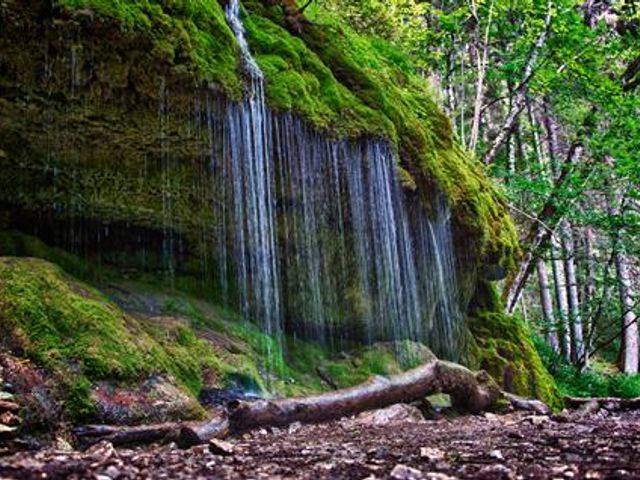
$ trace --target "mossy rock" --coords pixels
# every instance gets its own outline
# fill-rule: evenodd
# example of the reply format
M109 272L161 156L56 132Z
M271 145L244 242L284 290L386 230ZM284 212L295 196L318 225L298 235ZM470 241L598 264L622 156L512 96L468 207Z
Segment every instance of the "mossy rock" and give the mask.
M34 258L0 257L0 329L3 335L2 345L5 349L23 354L58 380L61 386L60 392L67 418L75 421L92 419L98 413L92 400L92 391L96 383L108 381L126 387L141 384L154 375L169 374L186 396L195 399L203 383L204 370L215 370L223 379L225 374L239 370L221 360L207 343L197 337L188 326L161 330L123 311L96 289L71 277L54 264ZM188 416L199 416L203 413L194 402Z
M557 410L563 407L560 393L553 378L544 365L533 343L532 333L526 324L518 317L504 314L499 298L494 287L484 282L480 282L468 319L468 327L471 335L469 339L469 366L473 369L484 369L507 391L526 397L539 398L548 404L552 409Z
M72 422L101 421L118 422L163 421L175 418L198 418L204 413L195 400L203 388L241 388L265 395L304 395L357 384L376 374L394 374L419 362L429 351L424 346L382 344L357 349L353 354L333 356L323 347L288 338L286 354L279 350L280 346L251 323L243 322L236 313L165 287L109 278L109 287L101 291L72 277L55 264L38 258L0 256L0 348L28 358L60 386L55 395L63 405L64 417ZM96 269L70 254L49 247L31 237L0 235L4 247L58 259L82 275L94 276ZM146 401L173 388L177 392L175 396L184 408L178 409L168 404L162 412L147 408ZM393 353L400 347L406 352L407 364L398 363ZM318 365L331 372L332 385L323 381ZM126 398L141 405L125 406Z

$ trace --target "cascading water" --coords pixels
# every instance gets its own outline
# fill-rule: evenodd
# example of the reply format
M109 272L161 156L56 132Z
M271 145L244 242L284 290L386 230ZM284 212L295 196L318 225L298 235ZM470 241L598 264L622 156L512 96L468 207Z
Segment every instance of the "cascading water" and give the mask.
M435 215L429 216L418 200L407 199L398 183L395 172L397 156L388 143L378 140L332 141L289 114L274 117L265 104L263 74L250 52L241 20L239 0L231 0L226 9L226 17L240 47L243 68L249 79L245 101L224 106L220 114L210 107L204 112L210 136L221 129L224 139L222 153L212 148L211 161L212 188L221 195L217 209L221 225L214 248L224 278L222 290L230 292L246 317L258 320L268 334L280 339L283 331L328 343L365 338L369 341L410 339L427 342L440 356L453 359L457 356L460 321L455 274L455 263L447 208L438 200ZM220 138L209 138L213 146Z
M235 265L242 310L245 315L260 319L266 333L277 339L281 337L282 325L280 306L279 273L276 248L275 207L274 185L270 155L271 149L271 117L267 109L264 94L263 74L250 53L240 15L240 5L238 0L231 0L225 9L226 18L239 44L242 57L242 65L250 80L246 100L228 107L225 119L227 152L230 164L227 173L231 178L231 188L228 193L233 205L233 236Z

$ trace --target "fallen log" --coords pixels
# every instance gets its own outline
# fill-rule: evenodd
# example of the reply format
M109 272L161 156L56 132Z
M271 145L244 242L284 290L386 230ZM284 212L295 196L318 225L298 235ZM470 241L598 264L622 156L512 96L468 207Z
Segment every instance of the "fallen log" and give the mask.
M201 423L188 422L132 427L90 426L76 429L75 433L81 445L92 444L105 439L115 445L175 441L183 447L206 443L213 439L262 427L281 426L296 422L307 423L318 423L385 407L395 404L421 400L426 396L437 393L449 394L453 407L460 411L471 413L498 409L507 402L517 409L532 410L541 413L550 411L541 401L528 400L503 392L485 371L474 372L458 364L437 360L389 378L377 376L362 384L349 388L306 397L249 401L234 400L227 403L226 412L220 416Z
M400 403L412 402L434 393L448 393L451 397L453 406L465 412L475 412L492 409L501 396L501 391L492 379L484 372L475 373L464 367L450 362L434 361L406 372L388 378L379 376L371 378L368 382L354 387L314 396L249 402L243 401L231 401L227 406L228 417L223 425L220 419L193 427L183 427L181 434L181 444L186 445L204 443L224 432L237 433L259 427L287 425L294 422L315 423L339 418Z
M185 427L185 423L164 423L160 424L137 426L119 426L97 425L89 425L77 428L74 432L80 446L84 448L102 441L107 441L114 445L136 444L163 443L179 440L181 428Z

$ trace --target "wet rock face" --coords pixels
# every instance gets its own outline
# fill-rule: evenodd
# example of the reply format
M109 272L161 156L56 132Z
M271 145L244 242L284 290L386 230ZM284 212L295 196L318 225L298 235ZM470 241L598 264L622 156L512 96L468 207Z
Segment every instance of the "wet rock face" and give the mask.
M409 216L393 178L396 159L390 145L383 142L333 142L291 115L276 117L262 105L259 117L248 105L232 103L184 78L145 51L145 45L109 30L110 26L84 18L78 23L62 21L46 28L38 18L27 15L9 20L0 40L9 75L2 80L13 93L3 98L0 113L0 166L7 174L0 179L0 210L7 214L9 226L41 236L47 243L137 270L199 276L221 299L231 295L233 307L250 307L248 313L259 322L272 315L265 330L279 336L285 317L295 319L287 332L313 337L382 339L405 337L439 344L442 355L453 359L456 353L457 314L456 295L450 284L454 269L447 212L433 224L415 201ZM260 133L264 141L251 150L262 151L272 175L255 185L251 183L253 159L241 154L243 141L257 136L240 128L246 124L276 125ZM282 182L281 191L268 193L267 215L252 219L263 207L246 199L261 198L260 188ZM9 43L10 34L26 31L21 49ZM262 268L258 252L269 246L269 268ZM269 238L252 238L251 232L269 231ZM272 293L258 303L254 298L263 291ZM271 271L276 264L286 264L286 272ZM420 225L407 225L412 217L420 217ZM260 285L261 278L270 278L270 285Z

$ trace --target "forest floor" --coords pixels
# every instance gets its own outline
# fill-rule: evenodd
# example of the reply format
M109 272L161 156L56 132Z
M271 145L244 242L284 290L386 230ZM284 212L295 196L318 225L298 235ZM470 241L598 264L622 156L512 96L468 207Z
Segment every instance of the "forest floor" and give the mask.
M199 446L183 451L172 445L134 449L116 449L104 442L82 452L41 451L0 458L0 478L32 479L93 478L97 480L147 478L213 478L362 479L391 478L396 480L466 478L503 479L640 478L640 412L611 413L602 410L596 414L571 421L521 413L498 415L489 414L425 421L413 421L376 425L361 418L351 418L319 425L294 425L281 429L258 430L230 440L218 448L216 455L209 446Z

